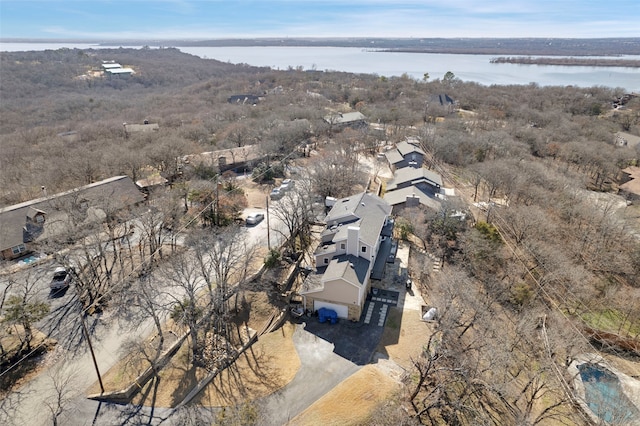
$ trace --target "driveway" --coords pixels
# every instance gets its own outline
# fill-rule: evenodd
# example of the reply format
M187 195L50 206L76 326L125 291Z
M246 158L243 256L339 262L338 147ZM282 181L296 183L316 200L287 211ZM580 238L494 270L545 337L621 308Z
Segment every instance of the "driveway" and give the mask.
M333 344L335 353L357 365L363 366L370 363L383 333L388 309L392 306L397 306L399 292L384 290L375 296L370 295L365 304L362 316L358 322L351 322L347 320L341 319L338 324L319 323L317 317L310 318L305 329L317 336Z
M334 345L320 337L305 330L305 326L309 326L315 319L311 319L309 324L302 323L297 325L293 337L294 344L301 362L300 368L297 374L289 384L277 392L258 401L265 406L265 418L269 421L268 425L282 425L303 411L345 379L360 369L358 365L345 359L334 352Z

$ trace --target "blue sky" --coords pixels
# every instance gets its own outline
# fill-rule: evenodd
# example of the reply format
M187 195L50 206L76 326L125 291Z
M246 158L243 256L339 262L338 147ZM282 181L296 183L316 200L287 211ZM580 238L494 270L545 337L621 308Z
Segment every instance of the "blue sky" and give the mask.
M558 37L580 38L599 37L640 37L640 0L483 0L338 0L166 0L162 1L142 0L0 0L0 37L11 38L172 39L194 39L272 37Z

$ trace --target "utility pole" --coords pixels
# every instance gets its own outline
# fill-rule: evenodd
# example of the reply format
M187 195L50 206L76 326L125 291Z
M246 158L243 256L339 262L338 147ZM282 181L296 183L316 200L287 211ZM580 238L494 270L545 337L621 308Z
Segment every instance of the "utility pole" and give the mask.
M80 319L84 335L87 341L92 358L95 369L97 374L100 387L102 395L105 392L100 372L98 366L94 351L91 342L89 334L84 321L82 312L80 315Z
M266 196L266 212L267 228L267 232L268 242L267 240L268 246L268 250L271 251L270 236L270 224L269 219L270 221L269 206L269 196Z
M216 184L215 201L215 210L214 223L218 226L220 225L219 214L220 216L219 209L219 174L216 174L216 181L215 186Z

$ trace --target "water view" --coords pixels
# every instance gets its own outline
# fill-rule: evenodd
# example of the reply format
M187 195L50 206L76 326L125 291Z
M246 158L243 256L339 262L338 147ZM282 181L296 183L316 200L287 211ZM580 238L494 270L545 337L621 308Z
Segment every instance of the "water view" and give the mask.
M563 86L572 85L581 87L602 86L623 88L628 92L640 92L640 72L639 68L576 66L553 66L489 63L496 55L440 54L393 52L385 52L367 49L332 47L178 47L181 51L201 57L234 63L243 63L255 66L264 66L282 70L293 68L340 71L356 73L371 73L388 77L406 74L421 81L426 72L431 80L440 79L450 70L456 77L464 81L475 82L485 85L523 85L534 83L543 86L559 85ZM112 48L115 46L101 46L93 44L47 43L0 43L0 51L42 50L62 48ZM640 56L625 56L621 59L640 59Z
M587 87L596 86L621 87L629 91L640 91L640 70L636 68L615 67L557 66L524 65L516 64L493 64L489 61L498 55L440 54L393 52L385 52L355 48L319 47L179 47L182 51L205 58L212 58L231 63L244 63L257 66L267 66L277 69L295 68L342 71L356 73L372 73L388 77L406 74L420 81L427 72L431 79L442 78L446 72L451 71L461 80L475 82L485 85L525 85L533 82L542 86L554 85ZM640 59L640 56L625 56L624 59Z

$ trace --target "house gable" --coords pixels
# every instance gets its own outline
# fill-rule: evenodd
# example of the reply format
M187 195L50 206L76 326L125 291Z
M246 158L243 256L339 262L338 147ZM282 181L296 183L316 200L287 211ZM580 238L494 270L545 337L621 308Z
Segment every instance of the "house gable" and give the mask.
M105 216L121 209L132 206L144 200L144 196L128 176L118 176L57 194L25 202L0 209L0 251L6 254L6 250L37 239L55 236L68 227L68 220L71 215L77 216L83 221L91 221Z

